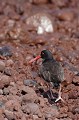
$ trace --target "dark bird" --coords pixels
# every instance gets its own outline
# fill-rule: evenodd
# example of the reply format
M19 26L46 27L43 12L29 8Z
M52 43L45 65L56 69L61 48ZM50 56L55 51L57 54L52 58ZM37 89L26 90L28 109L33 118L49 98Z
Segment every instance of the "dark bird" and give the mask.
M44 80L53 85L54 88L58 88L60 85L59 94L59 95L55 102L59 101L61 99L63 101L64 101L61 97L61 84L64 80L64 71L60 63L54 59L52 53L48 50L44 50L42 51L40 56L38 56L30 61L28 62L31 63L36 60L40 58L42 58L43 59L42 64L40 68L40 74L43 78Z

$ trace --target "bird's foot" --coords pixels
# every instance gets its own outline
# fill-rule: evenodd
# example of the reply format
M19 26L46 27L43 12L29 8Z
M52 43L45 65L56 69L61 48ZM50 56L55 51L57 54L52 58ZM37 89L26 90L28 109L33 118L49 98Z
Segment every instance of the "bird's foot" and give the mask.
M58 97L55 101L56 102L58 102L60 100L65 103L65 102L61 96L61 83L60 86Z
M65 102L60 95L55 101L56 102L58 102L60 100L63 102Z

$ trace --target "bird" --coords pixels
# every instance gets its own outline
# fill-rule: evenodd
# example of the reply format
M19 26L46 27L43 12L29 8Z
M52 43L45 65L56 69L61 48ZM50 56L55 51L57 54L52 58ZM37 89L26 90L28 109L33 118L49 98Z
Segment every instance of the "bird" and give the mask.
M61 84L64 80L64 71L62 65L61 66L60 62L56 61L53 56L51 52L48 50L45 50L41 51L41 54L28 62L31 63L39 59L40 58L42 58L42 63L39 71L40 73L40 74L45 81L49 83L49 87L51 83L54 88L59 88L58 98L54 101L57 102L60 100L64 102L64 101L61 96ZM51 95L52 93L50 89Z

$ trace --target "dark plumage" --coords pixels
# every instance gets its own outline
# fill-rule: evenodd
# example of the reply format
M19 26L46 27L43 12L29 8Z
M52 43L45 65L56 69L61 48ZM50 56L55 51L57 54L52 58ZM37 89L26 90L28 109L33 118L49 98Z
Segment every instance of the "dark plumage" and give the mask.
M44 79L46 81L49 83L49 90L50 88L50 83L54 86L52 87L57 87L57 89L60 84L59 95L55 102L60 101L58 100L62 100L64 103L64 101L61 97L61 84L60 83L64 81L64 72L62 67L61 64L54 59L52 53L51 52L47 50L44 50L42 51L40 56L38 56L30 61L28 62L31 63L40 58L42 58L43 59L42 64L40 68L40 74ZM51 90L50 91L52 96L53 96Z
M43 60L40 70L40 74L44 79L45 80L48 82L52 83L54 87L58 87L60 83L64 80L64 72L62 67L61 64L54 59L51 52L47 50L43 50L41 53L41 57Z

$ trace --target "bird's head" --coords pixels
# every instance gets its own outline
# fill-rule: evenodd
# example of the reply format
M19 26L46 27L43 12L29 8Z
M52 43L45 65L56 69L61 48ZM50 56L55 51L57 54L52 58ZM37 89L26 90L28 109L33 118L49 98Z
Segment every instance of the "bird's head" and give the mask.
M45 50L41 51L41 54L28 62L31 63L39 59L40 58L41 58L45 61L46 60L54 60L52 53L48 50Z
M44 60L49 60L53 59L53 57L52 53L48 50L43 50L41 53L41 58Z

